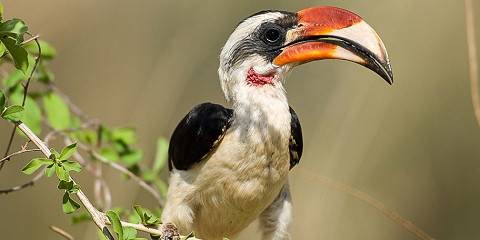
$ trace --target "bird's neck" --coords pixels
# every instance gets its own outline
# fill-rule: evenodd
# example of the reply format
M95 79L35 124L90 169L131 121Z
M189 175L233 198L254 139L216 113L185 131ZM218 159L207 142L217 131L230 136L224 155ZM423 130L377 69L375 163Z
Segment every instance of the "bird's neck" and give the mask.
M254 129L268 129L284 134L290 133L290 125L291 117L287 98L284 90L280 83L277 83L281 85L265 85L260 87L250 86L245 86L235 94L235 97L232 102L234 113L234 124L243 128Z

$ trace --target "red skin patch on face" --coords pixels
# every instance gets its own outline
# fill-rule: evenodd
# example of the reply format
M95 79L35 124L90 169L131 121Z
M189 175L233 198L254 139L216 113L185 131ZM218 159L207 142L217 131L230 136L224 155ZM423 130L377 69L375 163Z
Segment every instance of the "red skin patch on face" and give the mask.
M304 35L314 35L325 34L330 32L348 27L360 22L363 21L359 16L347 10L335 7L325 6L321 7L315 7L309 8L302 10L297 13L299 20L298 22L305 27Z
M266 75L268 76L261 75L255 72L255 71L252 66L248 71L247 73L247 77L246 78L247 84L257 87L259 87L263 86L267 84L273 85L273 80L274 76L272 75Z

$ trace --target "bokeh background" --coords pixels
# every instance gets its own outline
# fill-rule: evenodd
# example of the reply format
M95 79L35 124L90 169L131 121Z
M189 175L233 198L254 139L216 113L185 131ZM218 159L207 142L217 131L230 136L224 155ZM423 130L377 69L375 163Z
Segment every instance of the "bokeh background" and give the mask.
M320 181L317 176L324 176L365 192L411 221L437 239L480 239L480 129L476 124L471 105L467 63L463 0L369 0L235 1L85 0L80 1L64 0L3 0L7 17L20 17L29 23L30 30L57 47L58 55L52 66L58 85L88 114L114 126L133 126L139 131L140 143L148 158L152 158L156 139L160 136L169 137L177 123L195 104L207 101L224 103L217 76L218 56L220 49L237 23L246 16L263 9L280 9L294 11L317 5L334 5L350 9L365 18L383 38L392 60L396 83L391 87L369 70L347 62L323 61L304 65L294 70L287 83L289 101L300 117L304 133L305 151L300 165L293 170L291 176L295 218L292 229L294 239L417 239L369 205L343 192L333 190ZM44 179L33 188L0 197L0 239L62 239L47 228L51 224L64 228L78 239L96 239L96 229L92 222L71 227L70 218L62 213L60 202L62 192L56 191L54 179ZM136 203L151 207L155 204L151 197L113 171L107 171L107 178L113 191L114 205L128 207ZM19 170L27 159L15 158L0 173L0 187L4 188L28 180ZM4 123L0 126L0 149L4 151L10 127ZM92 191L91 178L81 175L78 180L90 196ZM256 226L252 226L240 239L259 239ZM480 14L480 4L476 2L475 10ZM475 22L480 26L480 15Z

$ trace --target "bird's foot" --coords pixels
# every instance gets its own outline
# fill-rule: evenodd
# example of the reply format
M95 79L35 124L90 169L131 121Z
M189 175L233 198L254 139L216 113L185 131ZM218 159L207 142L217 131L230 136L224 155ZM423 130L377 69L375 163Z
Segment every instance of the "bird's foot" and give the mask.
M179 240L180 238L179 232L177 228L174 224L170 223L165 223L161 226L160 230L162 233L162 237L159 239L164 240Z

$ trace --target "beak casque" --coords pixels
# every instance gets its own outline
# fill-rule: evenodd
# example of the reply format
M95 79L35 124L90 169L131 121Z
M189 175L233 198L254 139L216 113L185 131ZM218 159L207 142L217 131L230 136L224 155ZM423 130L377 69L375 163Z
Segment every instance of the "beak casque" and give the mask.
M360 64L370 69L378 74L390 84L394 83L392 70L385 46L376 32L364 21L357 15L349 11L340 8L327 6L325 7L315 7L302 10L297 13L298 23L296 27L288 32L286 43L282 48L282 52L278 56L274 58L273 63L278 66L292 63L295 64L300 64L316 60L327 59L338 59L350 61Z

